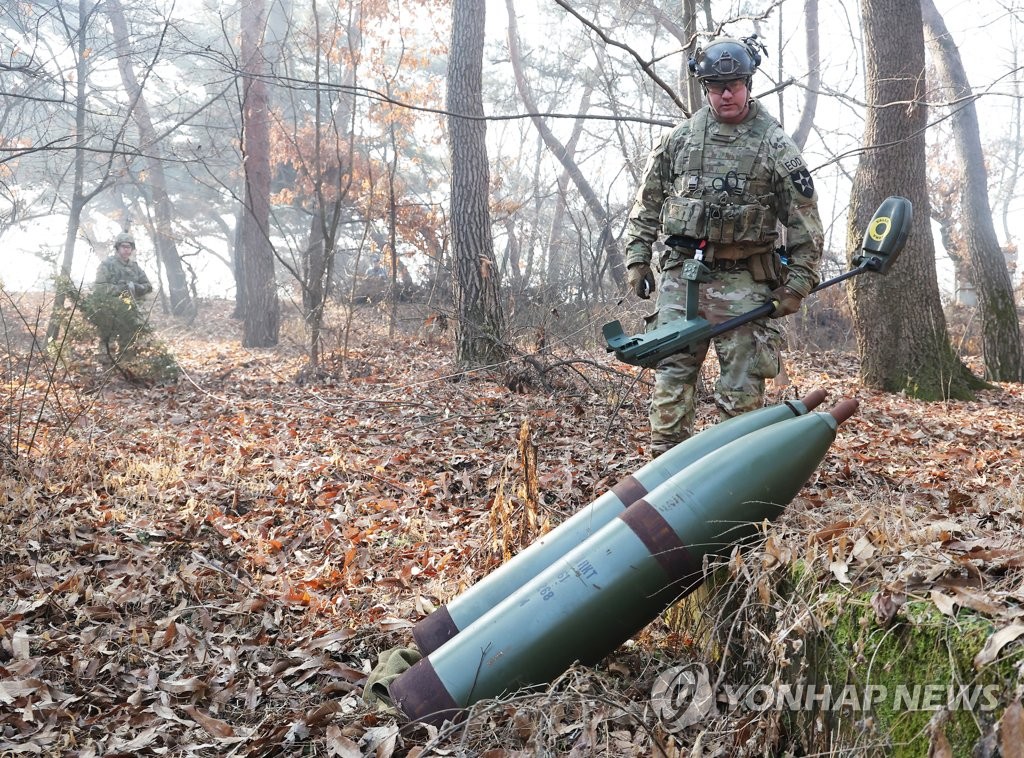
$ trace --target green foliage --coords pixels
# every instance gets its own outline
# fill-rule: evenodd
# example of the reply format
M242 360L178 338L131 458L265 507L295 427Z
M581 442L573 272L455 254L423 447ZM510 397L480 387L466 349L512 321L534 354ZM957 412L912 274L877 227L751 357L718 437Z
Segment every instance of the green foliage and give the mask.
M179 366L165 344L154 338L147 316L139 301L127 295L117 295L100 292L83 293L66 283L57 283L75 306L60 313L62 338L49 343L48 349L52 356L63 363L67 369L79 373L94 371L97 363L119 373L130 382L148 385L173 383L180 374ZM99 340L98 352L95 347L97 336Z

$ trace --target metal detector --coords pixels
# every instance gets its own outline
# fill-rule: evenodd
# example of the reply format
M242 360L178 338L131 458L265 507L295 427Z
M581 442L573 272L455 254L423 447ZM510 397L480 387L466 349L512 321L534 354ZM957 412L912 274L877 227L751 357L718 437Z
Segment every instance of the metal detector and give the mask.
M609 353L613 351L617 359L632 365L652 367L665 358L679 352L691 350L693 346L755 320L768 317L778 305L778 301L769 301L755 309L715 325L697 315L699 284L709 280L710 270L700 260L690 259L684 262L683 276L687 281L687 292L685 317L643 334L627 336L618 320L605 324L602 329ZM811 291L816 292L867 271L885 275L904 247L910 229L912 217L912 204L908 199L898 196L890 196L881 203L868 225L861 246L861 252L853 258L854 268L820 284Z

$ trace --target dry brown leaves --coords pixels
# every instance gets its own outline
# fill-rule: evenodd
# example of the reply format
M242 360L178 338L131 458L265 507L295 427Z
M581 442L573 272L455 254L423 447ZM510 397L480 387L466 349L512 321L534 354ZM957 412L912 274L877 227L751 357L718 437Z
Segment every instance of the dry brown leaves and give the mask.
M455 742L369 709L358 696L379 651L408 642L410 625L486 572L513 542L495 533L496 496L506 525L515 519L521 531L560 521L645 462L646 389L630 369L587 354L618 374L583 365L547 376L554 390L511 391L500 372L454 375L448 345L402 337L390 344L377 330L359 333L345 362L327 361L327 379L296 384L303 360L299 350L251 351L239 349L236 328L218 308L218 329L163 329L187 375L174 387L141 390L120 385L62 388L44 402L45 380L9 375L6 429L17 431L23 452L2 478L0 529L0 753L81 756L157 754L226 755L415 755L429 749L459 755ZM786 517L788 527L805 533L807 551L841 582L877 582L879 618L893 617L906 593L925 594L944 612L967 606L1002 620L1006 630L987 656L1016 640L1021 534L1020 452L1024 435L1024 391L1011 385L984 392L976 403L924 403L863 390L849 355L789 355L787 398L818 388L861 399L861 412L843 426L833 450ZM645 697L620 676L590 708L548 717L552 739L587 755L602 734L629 754L648 754L658 737L628 705ZM509 743L496 742L493 755L515 755ZM504 717L492 723L514 731L516 722ZM595 688L575 677L573 691Z

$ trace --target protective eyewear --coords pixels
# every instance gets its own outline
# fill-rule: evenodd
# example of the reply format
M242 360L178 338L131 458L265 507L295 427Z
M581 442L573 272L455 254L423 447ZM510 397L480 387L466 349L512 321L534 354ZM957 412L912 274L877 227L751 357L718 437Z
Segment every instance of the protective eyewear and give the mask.
M707 91L719 95L723 94L727 89L733 94L738 94L746 85L745 79L736 79L734 80L719 82L707 82L703 85Z

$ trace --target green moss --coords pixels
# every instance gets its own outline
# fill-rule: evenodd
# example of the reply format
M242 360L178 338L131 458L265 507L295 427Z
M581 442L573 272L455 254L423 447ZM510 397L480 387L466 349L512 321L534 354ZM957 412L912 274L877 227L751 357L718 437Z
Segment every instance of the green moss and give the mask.
M902 605L889 625L879 623L872 600L879 594L873 587L853 590L830 584L824 589L808 563L796 561L771 576L771 601L755 586L719 567L702 589L665 615L671 629L685 636L683 652L712 667L732 689L718 692L719 704L753 730L755 723L774 754L801 754L914 757L928 754L935 722L939 724L955 755L972 755L982 740L991 738L1006 706L1014 699L1024 661L1024 645L1010 644L995 662L977 671L973 661L991 635L1004 624L967 609L960 609L954 618L942 614L930 600L913 600ZM773 705L762 708L766 695Z
M822 709L817 712L797 711L789 717L790 738L810 750L840 747L867 755L916 756L929 754L929 722L947 702L948 689L978 698L973 707L952 708L942 728L956 755L970 755L976 742L987 733L1010 700L1017 677L1015 667L1024 656L1020 649L977 672L972 660L996 628L990 620L968 611L961 611L955 620L942 615L931 602L910 602L903 607L891 626L884 628L877 623L869 595L825 599L824 611L817 614L823 623L821 630L806 641L806 676L819 687L830 685L833 691L848 685L863 696L869 686L887 694L874 701L870 710Z

